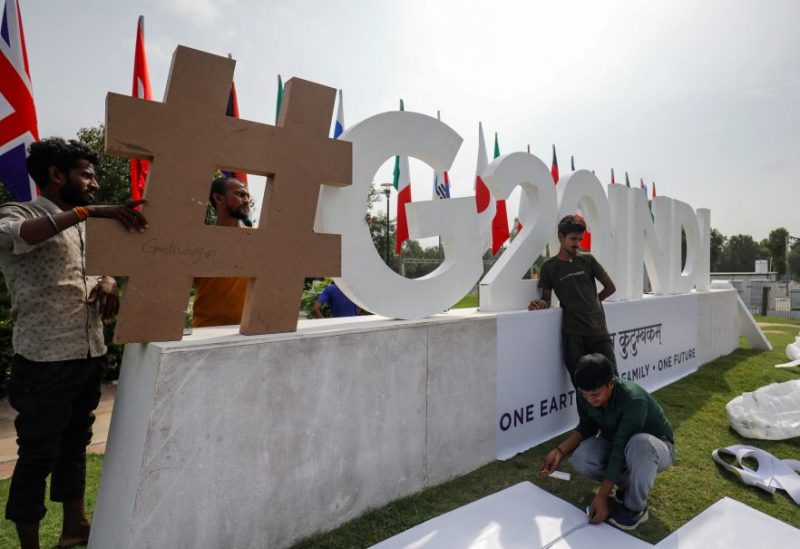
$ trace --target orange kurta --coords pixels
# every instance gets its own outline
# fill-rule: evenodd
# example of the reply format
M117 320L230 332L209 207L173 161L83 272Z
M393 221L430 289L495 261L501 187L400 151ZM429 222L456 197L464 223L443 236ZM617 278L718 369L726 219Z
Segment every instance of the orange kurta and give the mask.
M249 279L238 277L199 277L194 279L194 285L196 289L196 296L193 306L193 317L192 326L197 327L232 325L240 324Z

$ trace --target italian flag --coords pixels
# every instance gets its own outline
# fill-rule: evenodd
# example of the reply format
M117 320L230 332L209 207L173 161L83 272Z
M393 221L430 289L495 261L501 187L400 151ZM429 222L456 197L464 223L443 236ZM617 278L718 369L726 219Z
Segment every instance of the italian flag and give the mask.
M393 185L397 191L396 216L396 240L395 251L398 255L401 253L402 245L409 237L409 233L405 209L405 205L412 201L409 163L407 156L396 156L395 160L394 177ZM400 111L404 111L404 104L402 98L400 101Z

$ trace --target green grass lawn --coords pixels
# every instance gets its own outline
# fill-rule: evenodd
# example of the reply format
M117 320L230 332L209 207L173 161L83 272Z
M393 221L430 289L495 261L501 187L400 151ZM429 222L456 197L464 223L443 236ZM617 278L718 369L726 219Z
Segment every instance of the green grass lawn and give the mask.
M469 293L462 298L459 302L455 304L452 308L473 308L478 307L478 294Z
M678 460L674 466L658 476L650 502L650 520L642 525L634 535L652 543L657 542L722 497L729 496L799 528L800 518L797 507L782 490L770 495L763 491L745 486L731 474L719 468L710 457L712 449L738 443L751 444L762 448L781 458L800 458L800 438L777 442L744 439L729 428L724 406L732 397L770 383L800 378L800 368L774 369L774 364L786 362L784 350L800 330L800 323L772 317L758 320L783 323L789 326L770 326L768 336L776 349L771 352L758 352L744 347L703 367L698 372L656 392L675 429ZM299 548L346 548L367 547L424 521L523 481L529 481L582 508L590 502L596 483L580 478L565 461L561 468L574 474L570 482L537 477L536 472L543 457L562 436L508 460L493 462L467 475L371 511L333 531L313 537L295 545ZM60 534L61 506L47 501L48 512L41 529L42 547L54 547ZM92 514L103 457L91 455L87 461L87 511ZM16 538L12 522L0 521L0 547L16 547ZM0 484L0 503L5 506L10 480L2 480Z
M46 503L47 513L40 525L40 544L42 548L51 548L56 546L61 533L62 517L62 505L49 501L49 493L50 483L48 477ZM88 516L92 516L94 510L95 498L99 481L103 458L99 455L89 454L87 458L86 501L86 509ZM6 520L0 520L0 547L4 549L19 548L14 524ZM8 494L10 479L0 481L0 501L4 512Z

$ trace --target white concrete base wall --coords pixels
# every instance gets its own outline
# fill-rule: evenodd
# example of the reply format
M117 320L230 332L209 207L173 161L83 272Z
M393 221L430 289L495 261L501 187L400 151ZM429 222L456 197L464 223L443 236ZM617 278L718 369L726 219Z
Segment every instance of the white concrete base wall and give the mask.
M130 345L126 348L90 541L92 548L246 548L285 547L305 536L334 527L376 507L473 470L495 459L497 336L496 316L461 310L420 321L389 321L376 317L302 322L298 333L247 337L238 335L233 328L197 330L182 342ZM699 294L701 363L725 354L738 347L735 290ZM543 323L554 315L542 315Z
M698 298L698 357L700 364L708 363L735 350L739 345L738 294L734 288L721 290L715 290L696 294Z
M466 473L494 459L495 365L494 318L459 318L454 316L416 323L356 322L329 332L315 332L311 322L298 334L256 337L231 336L201 340L204 330L178 343L127 346L94 520L92 548L163 548L280 547L322 529L331 528L372 508ZM315 323L330 330L336 321Z

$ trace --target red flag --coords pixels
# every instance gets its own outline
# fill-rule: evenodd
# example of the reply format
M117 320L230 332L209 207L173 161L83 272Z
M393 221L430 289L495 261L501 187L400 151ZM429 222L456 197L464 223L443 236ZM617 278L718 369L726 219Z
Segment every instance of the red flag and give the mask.
M614 170L615 169L611 168L611 184L616 184L614 172Z
M144 17L140 16L138 20L136 40L132 89L132 97L151 101L152 97L148 66L144 44ZM131 200L138 200L143 197L150 161L145 159L131 158L130 163L131 187Z
M495 256L504 242L509 239L510 235L508 224L506 201L504 200L496 200L496 212L494 217L492 220L492 252Z
M238 98L234 82L232 82L226 111L226 115L238 119L239 115ZM246 185L248 184L247 174L242 172L222 172L227 176L234 177ZM231 56L229 53L229 59Z
M495 214L492 220L492 252L495 256L503 244L509 239L510 235L508 224L506 200L496 200L496 209ZM495 134L494 159L498 158L500 154L497 132Z
M27 146L39 139L36 114L21 16L17 0L6 0L0 28L0 99L4 99L0 104L0 179L6 186L17 201L29 201L37 194L38 189L28 173L25 164Z
M556 152L555 145L553 145L553 154L552 159L551 174L553 178L555 184L557 184L559 180L559 173Z

